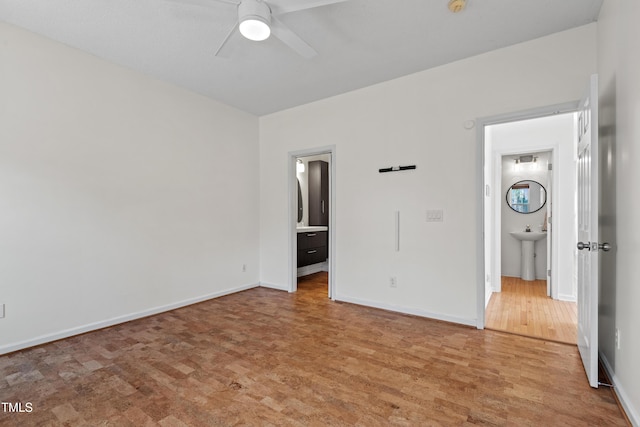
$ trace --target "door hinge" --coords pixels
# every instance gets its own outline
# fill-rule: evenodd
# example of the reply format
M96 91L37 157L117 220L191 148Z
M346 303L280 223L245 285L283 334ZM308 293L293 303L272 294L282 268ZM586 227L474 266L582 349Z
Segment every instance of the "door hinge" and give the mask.
M490 196L490 187L487 183L485 186L485 196L488 197Z
M550 277L551 277L551 269L548 269L547 272L547 276Z

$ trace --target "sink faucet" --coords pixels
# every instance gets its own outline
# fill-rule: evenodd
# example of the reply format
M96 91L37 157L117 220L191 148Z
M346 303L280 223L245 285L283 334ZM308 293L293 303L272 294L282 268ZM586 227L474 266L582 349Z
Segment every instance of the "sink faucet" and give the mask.
M526 227L525 231L527 232L531 232L531 230L530 225L526 225Z

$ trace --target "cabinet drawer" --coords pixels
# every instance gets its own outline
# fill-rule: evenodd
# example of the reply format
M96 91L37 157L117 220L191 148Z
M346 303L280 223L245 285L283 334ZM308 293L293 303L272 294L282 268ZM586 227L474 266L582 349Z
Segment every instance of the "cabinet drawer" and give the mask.
M297 233L297 250L315 248L322 246L327 246L327 231L319 231L317 232L311 232Z
M326 261L327 257L327 245L314 248L300 249L297 252L297 267L302 267L308 265L319 263Z

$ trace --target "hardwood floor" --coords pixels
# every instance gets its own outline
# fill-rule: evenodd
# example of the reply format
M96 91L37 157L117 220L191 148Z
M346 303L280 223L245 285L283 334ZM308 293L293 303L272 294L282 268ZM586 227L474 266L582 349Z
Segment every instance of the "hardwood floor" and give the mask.
M298 277L297 285L298 291L303 291L298 295L304 297L308 300L328 298L328 273L324 272L318 272L320 273L311 274L306 276Z
M121 426L221 426L244 425L340 426L344 425L381 426L472 425L627 425L609 389L590 389L575 346L463 326L328 300L320 275L303 279L296 294L261 287L169 312L0 357L0 394L2 402L31 403L32 412L14 413L0 410L0 426L110 425Z
M491 298L486 310L486 328L572 344L577 344L577 308L576 303L554 300L546 296L546 280L527 281L514 277L502 277L502 292L494 293Z

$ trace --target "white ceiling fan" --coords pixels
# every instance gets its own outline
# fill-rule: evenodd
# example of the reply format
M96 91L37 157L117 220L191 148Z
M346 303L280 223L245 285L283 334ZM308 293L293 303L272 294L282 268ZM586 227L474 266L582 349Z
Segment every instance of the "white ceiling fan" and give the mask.
M280 21L277 16L292 12L343 2L348 0L271 0L267 1L261 0L217 0L215 1L231 4L237 7L238 19L216 50L214 55L218 55L236 29L247 39L257 41L267 40L272 34L292 49L305 58L311 58L317 55L316 50Z

